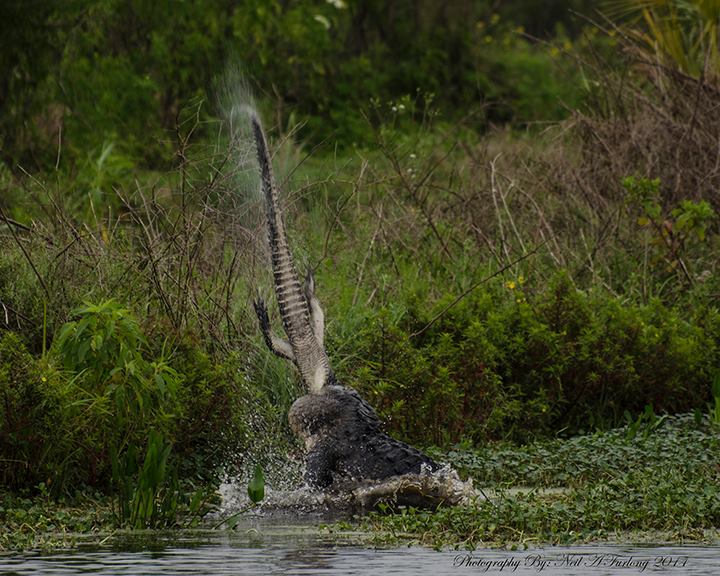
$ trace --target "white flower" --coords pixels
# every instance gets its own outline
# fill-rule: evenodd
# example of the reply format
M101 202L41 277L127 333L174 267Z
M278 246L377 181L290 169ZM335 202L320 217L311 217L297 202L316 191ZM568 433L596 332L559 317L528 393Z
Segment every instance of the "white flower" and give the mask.
M329 30L331 26L330 21L323 15L318 14L314 16L315 20L322 24L325 29Z

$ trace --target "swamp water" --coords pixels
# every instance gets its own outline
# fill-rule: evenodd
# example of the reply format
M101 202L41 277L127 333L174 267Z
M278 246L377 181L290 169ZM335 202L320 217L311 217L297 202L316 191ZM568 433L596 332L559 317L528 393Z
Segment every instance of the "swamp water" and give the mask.
M540 574L554 576L664 574L714 576L720 574L720 547L708 546L591 545L567 547L547 546L517 551L480 548L474 551L438 551L418 546L368 548L369 535L355 532L332 532L319 526L347 516L347 511L338 515L337 504L324 495L300 490L270 490L262 506L239 515L234 529L116 532L103 540L96 535L90 541L79 535L75 549L46 552L27 552L19 554L0 554L0 576L92 574L139 576L161 574L204 575L260 575L264 574L333 575L377 574L402 575L430 574L434 576L466 574ZM206 525L220 524L235 512L247 508L249 501L237 484L226 484L220 489L224 505Z
M79 547L71 551L0 556L0 575L40 574L49 576L74 574L131 575L173 574L204 575L301 574L306 575L380 574L401 575L430 574L434 576L465 574L531 574L560 575L669 574L720 575L720 549L709 547L649 547L615 546L550 547L516 551L478 549L472 552L456 551L439 552L420 547L370 549L360 546L353 535L330 535L310 526L259 524L232 531L205 533L137 533L114 537L112 546Z

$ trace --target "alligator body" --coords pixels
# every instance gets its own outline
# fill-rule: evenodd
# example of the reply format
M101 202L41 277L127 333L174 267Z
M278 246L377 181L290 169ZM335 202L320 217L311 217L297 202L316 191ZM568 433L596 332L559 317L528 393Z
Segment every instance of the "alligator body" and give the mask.
M382 431L381 422L372 408L355 390L337 385L328 385L318 394L304 396L295 401L289 413L289 420L292 431L306 443L306 482L315 487L328 487L338 482L376 480L384 480L394 476L436 471L439 467L434 461L420 451L387 435Z
M255 309L266 344L272 352L293 362L297 366L309 393L295 401L289 413L290 428L306 443L306 480L309 485L320 488L338 486L347 481L377 481L408 474L421 474L438 469L438 465L422 452L385 434L374 410L355 390L337 384L324 347L324 315L315 294L312 275L301 285L289 248L266 141L259 119L253 114L251 120L258 158L265 201L275 291L287 340L278 337L271 332L267 308L262 300L255 301Z

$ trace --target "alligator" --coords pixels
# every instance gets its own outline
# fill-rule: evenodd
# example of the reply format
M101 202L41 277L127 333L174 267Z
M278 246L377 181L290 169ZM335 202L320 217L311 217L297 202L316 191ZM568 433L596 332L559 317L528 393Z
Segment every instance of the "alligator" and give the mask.
M382 431L382 424L372 407L353 389L335 384L324 386L320 393L305 395L295 401L288 415L291 430L305 442L306 452L306 481L313 486L323 488L331 487L339 481L348 480L357 481L380 480L411 473L435 472L440 467L431 458L415 448L393 438Z
M324 314L316 296L313 276L310 272L301 285L289 246L264 131L257 115L251 112L250 118L261 176L261 184L264 197L275 292L287 341L272 333L266 304L259 297L253 304L266 345L276 355L294 363L298 369L308 393L294 401L288 416L292 430L305 444L305 481L311 487L321 489L339 488L353 482L381 481L406 475L426 475L439 469L439 465L423 452L384 433L381 422L375 411L354 389L340 384L333 373L324 344Z

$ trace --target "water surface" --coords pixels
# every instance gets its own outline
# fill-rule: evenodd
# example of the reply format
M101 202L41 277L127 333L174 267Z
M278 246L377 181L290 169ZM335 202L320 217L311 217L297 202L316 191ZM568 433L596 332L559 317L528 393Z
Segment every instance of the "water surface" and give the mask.
M720 548L709 546L618 546L546 547L519 551L479 549L472 552L458 551L436 551L420 547L370 549L359 545L353 535L341 536L325 533L313 527L257 525L233 531L205 533L137 533L114 536L111 544L100 547L80 544L78 549L43 553L39 552L0 556L0 575L40 574L49 576L75 574L129 575L181 574L186 575L247 575L266 574L331 575L377 574L398 575L430 574L434 576L469 574L541 574L550 576L635 574L720 575Z

